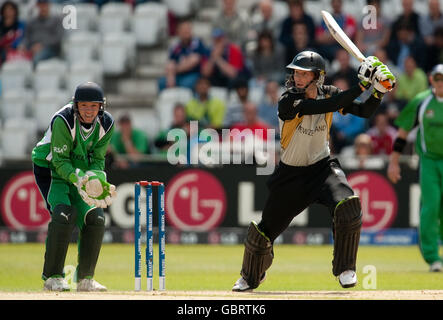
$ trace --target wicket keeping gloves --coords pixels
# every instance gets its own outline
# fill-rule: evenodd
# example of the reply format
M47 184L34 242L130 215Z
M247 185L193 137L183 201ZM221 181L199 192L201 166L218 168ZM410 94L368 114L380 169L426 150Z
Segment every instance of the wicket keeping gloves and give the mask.
M396 78L395 77L386 65L382 64L382 65L378 66L372 76L372 82L375 90L379 91L383 94L390 91L394 88L396 82Z
M369 89L371 85L373 82L373 75L375 71L378 67L382 65L382 64L377 57L373 56L369 56L364 60L362 62L358 69L358 78L360 79L360 83L365 89Z
M88 181L88 177L81 169L77 168L74 172L70 174L69 179L77 188L78 192L81 197L88 205L93 206L91 205L96 205L96 201L88 196L87 192L84 190L84 186L87 181Z
M113 200L116 196L116 187L106 181L106 173L102 171L96 170L91 170L86 172L87 180L82 188L86 192L89 197L93 199L97 202L97 206L104 208L112 204Z

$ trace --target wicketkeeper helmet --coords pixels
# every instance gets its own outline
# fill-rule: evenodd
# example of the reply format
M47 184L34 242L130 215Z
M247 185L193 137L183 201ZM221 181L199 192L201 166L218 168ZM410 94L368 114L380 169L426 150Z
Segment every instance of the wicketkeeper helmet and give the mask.
M74 105L74 110L78 115L78 109L77 102L95 102L100 103L100 108L98 114L99 117L103 116L104 111L106 106L106 99L104 95L103 89L97 84L93 82L86 82L81 84L76 88L73 99Z

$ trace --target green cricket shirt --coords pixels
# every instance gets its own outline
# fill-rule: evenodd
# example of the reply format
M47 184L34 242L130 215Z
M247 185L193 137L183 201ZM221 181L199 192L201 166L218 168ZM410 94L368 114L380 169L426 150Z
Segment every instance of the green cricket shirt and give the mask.
M430 89L416 95L405 107L395 121L395 124L400 128L410 131L418 125L418 129L416 143L416 151L420 156L424 155L434 159L443 159L443 98L438 98Z
M59 110L52 118L49 126L42 140L38 142L32 153L32 162L41 167L46 167L51 169L53 178L60 178L69 181L69 175L78 168L84 171L91 170L104 170L106 152L114 130L114 121L110 113L105 111L102 117L97 117L90 129L85 129L81 124L74 111L72 102Z

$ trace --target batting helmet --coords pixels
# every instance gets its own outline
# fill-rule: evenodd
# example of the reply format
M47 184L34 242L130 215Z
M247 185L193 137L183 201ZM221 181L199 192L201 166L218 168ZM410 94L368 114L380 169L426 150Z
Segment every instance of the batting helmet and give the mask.
M322 85L324 81L326 65L325 61L321 55L313 51L302 51L296 55L293 59L291 63L286 66L288 72L290 76L288 80L287 86L294 87L293 78L292 76L295 70L311 71L314 72L314 77L313 82L316 81L318 85ZM306 86L307 88L312 82Z

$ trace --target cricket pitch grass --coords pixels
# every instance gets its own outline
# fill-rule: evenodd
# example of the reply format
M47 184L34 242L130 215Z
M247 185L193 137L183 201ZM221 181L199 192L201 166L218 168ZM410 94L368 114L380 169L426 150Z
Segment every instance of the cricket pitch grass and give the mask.
M231 292L232 286L239 276L243 253L243 246L199 245L166 245L166 291L146 292L144 253L143 257L142 292L134 292L134 247L130 244L104 244L100 256L96 270L95 279L108 287L108 293L78 293L74 290L62 293L44 292L41 277L45 244L0 244L0 299L29 300L78 299L117 300L165 299L196 300L277 299L281 300L292 299L310 300L314 299L403 300L410 299L443 300L443 273L431 273L421 256L417 246L392 247L360 246L357 264L358 285L351 289L342 289L331 272L332 245L320 246L276 245L274 249L275 258L272 266L268 271L266 281L253 292L237 293ZM67 278L70 283L77 259L77 246L73 243L69 249L66 261ZM158 288L158 264L158 249L156 245L154 253L154 288Z

